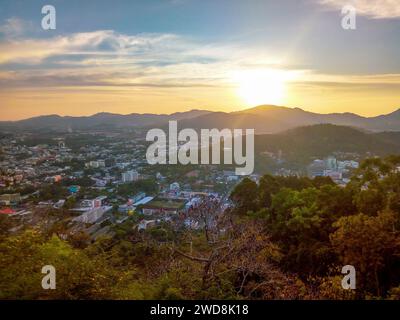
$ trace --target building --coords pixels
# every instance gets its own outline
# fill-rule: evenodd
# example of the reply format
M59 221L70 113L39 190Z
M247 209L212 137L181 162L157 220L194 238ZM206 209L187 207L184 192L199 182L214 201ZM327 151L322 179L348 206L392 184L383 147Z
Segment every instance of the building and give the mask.
M227 182L233 182L238 181L240 177L236 175L229 175L231 176L227 176L226 179Z
M175 182L169 185L171 186L169 187L170 191L177 192L179 192L180 188L180 186L178 182Z
M131 197L129 197L128 202L129 204L133 204L137 202L146 197L146 194L144 192L140 192L135 195Z
M139 179L139 175L137 171L133 170L132 170L130 171L129 171L122 173L122 182L126 183L129 182L137 181Z
M98 207L91 210L85 212L81 215L73 219L73 221L77 222L88 223L94 223L98 220L103 217L104 214L112 209L112 206L105 206L103 207Z
M17 193L13 194L6 194L0 195L0 204L5 205L13 205L17 204L21 201L21 197L20 193Z
M197 178L199 175L199 170L193 170L189 172L185 175L185 177L190 178Z
M155 197L147 196L149 197L145 197L138 201L134 203L133 204L133 205L135 208L139 206L144 205L153 200L154 198Z
M185 200L181 199L154 198L152 201L150 201L142 206L142 210L143 214L148 215L164 215L173 214L173 215L177 214L180 210L184 209L186 202Z
M317 177L320 176L320 177L324 176L324 173L327 168L326 167L325 161L317 159L318 160L314 160L307 168L308 176L311 178Z
M158 172L156 175L156 179L159 180L163 180L166 178L162 176L161 173Z
M0 214L12 215L16 213L16 211L10 208L6 208L4 209L0 209Z
M337 171L338 167L338 163L336 158L331 156L325 159L326 167L328 170Z
M81 204L81 208L88 210L101 207L104 205L104 200L107 199L107 196L100 196L94 199L87 199L82 201ZM86 210L82 210L84 211Z
M329 177L333 180L336 181L343 179L341 178L343 177L341 172L332 170L325 170L324 172L324 176Z
M156 221L154 220L146 220L144 219L140 221L138 225L138 231L142 230L146 230L148 228L146 227L151 227L155 225L156 223Z
M92 177L91 179L94 181L95 181L95 186L101 188L105 187L107 184L107 180L95 178Z
M94 208L98 208L104 205L103 201L107 199L107 196L100 196L96 198L93 201L93 206Z
M80 189L80 186L74 185L68 187L68 191L73 194L78 193Z
M359 167L359 163L356 161L350 160L347 160L343 161L338 161L338 170L343 170L347 168L357 169Z
M54 208L59 209L63 207L65 203L65 200L63 199L59 200L53 205Z
M89 163L89 167L94 168L104 168L105 166L105 161L103 160L97 160L95 161L90 161Z

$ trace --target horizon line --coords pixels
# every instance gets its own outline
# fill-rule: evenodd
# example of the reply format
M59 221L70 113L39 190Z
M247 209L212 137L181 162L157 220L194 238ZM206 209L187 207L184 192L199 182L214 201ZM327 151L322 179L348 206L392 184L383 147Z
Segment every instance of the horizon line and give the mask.
M381 114L377 114L372 116L364 116L357 113L351 112L335 112L321 113L317 112L309 111L303 108L297 107L293 107L277 105L269 104L262 104L256 106L238 110L227 112L228 111L202 109L196 108L183 111L178 111L170 113L137 113L133 112L124 114L125 113L117 113L105 111L101 111L93 114L87 115L62 115L54 113L55 114L45 114L12 120L0 120L0 122L15 122L24 121L37 118L44 117L49 117L54 116L62 118L88 118L93 117L97 115L104 114L122 116L139 115L137 116L146 115L169 116L175 114L186 113L196 111L200 111L212 113L223 113L227 114L234 113L239 113L264 107L282 108L289 109L298 109L308 113L325 115L340 114L350 114L358 116L364 118L371 118L388 115L400 110L400 107L394 108L394 110L388 113Z

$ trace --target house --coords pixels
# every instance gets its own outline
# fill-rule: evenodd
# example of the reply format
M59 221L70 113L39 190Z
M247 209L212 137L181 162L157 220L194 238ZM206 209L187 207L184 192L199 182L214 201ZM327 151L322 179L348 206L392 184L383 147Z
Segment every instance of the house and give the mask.
M128 202L130 204L136 203L137 202L146 197L146 194L144 192L140 192L135 195L131 197L129 197Z
M151 227L155 225L156 224L156 220L146 220L144 219L140 221L137 227L139 232L141 230L145 230L148 228L146 227Z
M96 161L90 161L88 164L89 167L92 168L104 168L105 166L105 161L103 160L98 160Z
M66 200L62 199L60 200L53 205L53 206L55 209L59 209L63 207L65 203L65 201Z
M96 208L98 208L104 205L104 200L107 199L107 196L100 196L94 199L86 199L81 201L80 208L77 208L73 210L82 211L87 211Z
M78 193L80 189L80 186L74 185L68 187L68 191L73 194Z
M16 211L10 208L5 208L0 210L0 214L2 214L11 215L16 213Z
M142 210L143 214L148 215L157 215L161 214L164 215L171 214L175 215L176 214L185 207L186 200L182 199L160 198L157 197L142 206Z
M178 192L180 190L180 186L178 182L175 182L171 184L170 185L169 187L170 191L174 192Z
M193 170L191 171L187 173L186 173L185 177L190 178L197 178L199 175L199 170Z
M21 197L20 193L16 193L14 194L4 194L0 195L0 204L2 204L8 206L13 204L17 204L21 201Z

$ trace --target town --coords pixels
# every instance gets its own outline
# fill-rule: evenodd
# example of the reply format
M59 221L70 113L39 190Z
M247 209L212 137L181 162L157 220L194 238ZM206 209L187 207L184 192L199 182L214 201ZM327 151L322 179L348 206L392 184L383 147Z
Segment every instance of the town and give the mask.
M193 229L201 228L206 223L213 223L212 219L201 214L206 209L215 213L222 212L230 205L228 198L229 192L240 179L231 168L215 165L179 166L148 165L145 156L148 142L139 134L132 133L126 138L125 133L105 132L71 133L63 137L56 136L44 139L28 133L1 137L0 213L13 218L16 222L14 232L27 226L41 226L45 222L48 227L62 222L64 231L58 234L63 238L85 233L88 241L93 241L102 236L114 236L116 226L127 226L139 232L164 223L173 224L175 228L183 227ZM258 175L252 175L253 179L258 179Z
M10 135L4 134L1 140L0 213L11 217L15 222L13 231L30 226L50 227L62 224L64 228L57 233L63 238L84 235L87 242L94 241L102 236L114 236L119 228L128 228L140 233L167 223L176 230L183 228L196 230L208 224L215 224L218 217L230 206L229 195L233 188L243 177L236 174L233 166L211 164L189 165L175 164L177 165L148 164L146 157L147 142L142 131L120 132L99 130L93 132L69 132L65 134L47 133L43 135L36 133L21 133ZM329 177L339 185L345 185L354 169L358 168L358 162L354 160L337 160L342 158L356 159L357 155L340 154L337 158L331 156L325 159L315 159L307 166L305 174L312 178L323 176ZM282 155L263 151L262 155L273 159L277 165L282 164L274 173L285 176L295 175L299 176L304 173L294 169L287 169ZM262 174L255 173L248 177L257 182Z

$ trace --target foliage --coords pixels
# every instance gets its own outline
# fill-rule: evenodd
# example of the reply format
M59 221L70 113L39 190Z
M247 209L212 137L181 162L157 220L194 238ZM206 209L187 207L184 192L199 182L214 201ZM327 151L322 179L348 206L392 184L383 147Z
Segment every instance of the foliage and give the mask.
M38 228L17 231L14 220L0 216L0 299L263 299L400 299L400 171L400 157L366 159L346 187L337 186L330 179L294 177L263 176L258 183L246 178L239 183L229 196L234 206L222 214L214 207L204 211L203 223L207 226L194 230L186 229L174 223L162 223L141 232L136 227L141 218L137 213L122 224L113 226L115 236L99 238L93 243L85 232L69 233L69 217L66 210L40 213L44 222ZM41 267L48 264L56 266L57 278L57 290L43 290L41 286ZM348 263L356 268L357 290L344 290L341 286L341 268ZM147 188L150 183L143 181L138 184L128 184L120 187L119 192L127 196ZM53 193L48 197L63 195L64 187L53 190L44 189L42 195ZM66 240L60 239L57 235L69 235ZM66 207L73 205L73 200L68 200ZM52 219L58 222L49 224Z

